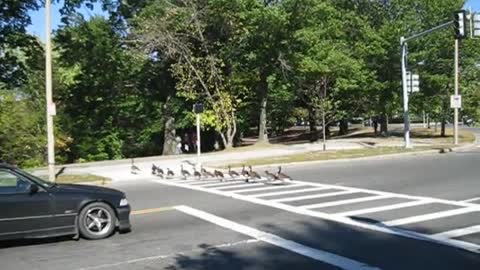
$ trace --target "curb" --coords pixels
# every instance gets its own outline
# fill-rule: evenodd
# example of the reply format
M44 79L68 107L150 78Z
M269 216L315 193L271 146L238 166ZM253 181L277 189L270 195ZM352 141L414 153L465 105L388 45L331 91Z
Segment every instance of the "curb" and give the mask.
M389 158L399 158L407 156L420 156L437 154L449 152L444 150L448 148L440 148L438 149L433 149L415 152L399 153L388 154L371 156L366 157L348 158L337 159L319 160L305 161L285 163L276 163L261 165L256 165L255 168L266 168L282 166L285 167L289 167L302 165L319 164L325 164L339 162L366 161L364 160L375 160ZM457 146L459 147L450 148L454 151L468 149L476 145L476 141L467 145ZM210 167L216 167L225 165L225 163L218 163L214 164L209 164ZM243 167L232 167L232 169L240 169Z
M387 158L400 158L406 156L420 156L425 155L438 154L440 150L427 150L423 151L402 153L389 154L370 156L366 157L348 158L337 159L319 160L305 161L285 163L276 163L260 165L255 165L256 168L265 168L282 166L283 167L289 167L301 165L320 164L324 164L340 162L344 163L345 162L359 161L368 160L375 160ZM225 163L220 164L209 164L209 167L213 168L217 168ZM232 169L240 169L243 167L232 167ZM248 165L247 163L244 164Z

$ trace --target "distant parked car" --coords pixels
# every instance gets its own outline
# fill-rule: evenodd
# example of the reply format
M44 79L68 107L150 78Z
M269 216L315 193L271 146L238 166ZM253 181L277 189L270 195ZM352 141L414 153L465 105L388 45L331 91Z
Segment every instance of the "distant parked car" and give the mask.
M118 231L129 231L131 226L129 221L130 207L124 193L113 189L103 187L67 184L57 184L44 181L15 167L0 163L0 240L23 238L36 238L67 235L75 235L90 239L101 239L110 236L118 227Z

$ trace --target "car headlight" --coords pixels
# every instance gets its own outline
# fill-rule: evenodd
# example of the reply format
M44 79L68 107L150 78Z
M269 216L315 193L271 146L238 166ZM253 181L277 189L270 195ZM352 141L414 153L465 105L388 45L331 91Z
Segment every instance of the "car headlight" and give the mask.
M124 199L121 199L119 205L120 207L127 206L129 204L127 199L126 198L122 198Z

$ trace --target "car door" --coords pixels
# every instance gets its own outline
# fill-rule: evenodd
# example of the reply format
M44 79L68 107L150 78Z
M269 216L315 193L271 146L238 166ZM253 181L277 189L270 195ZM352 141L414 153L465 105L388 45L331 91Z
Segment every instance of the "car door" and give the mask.
M31 193L30 187L35 184L27 178L15 173L12 170L0 168L0 238L10 238L18 236L21 237L26 234L32 235L44 232L47 234L54 226L52 220L52 216L54 209L53 197L43 187L39 187L37 192Z

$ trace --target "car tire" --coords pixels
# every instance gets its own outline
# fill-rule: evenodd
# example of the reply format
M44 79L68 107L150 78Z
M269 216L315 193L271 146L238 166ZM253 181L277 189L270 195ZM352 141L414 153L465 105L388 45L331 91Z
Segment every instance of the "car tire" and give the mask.
M99 202L89 204L82 209L79 216L78 223L78 229L82 237L91 240L96 240L105 238L110 236L114 231L116 227L116 216L114 210L107 204Z

